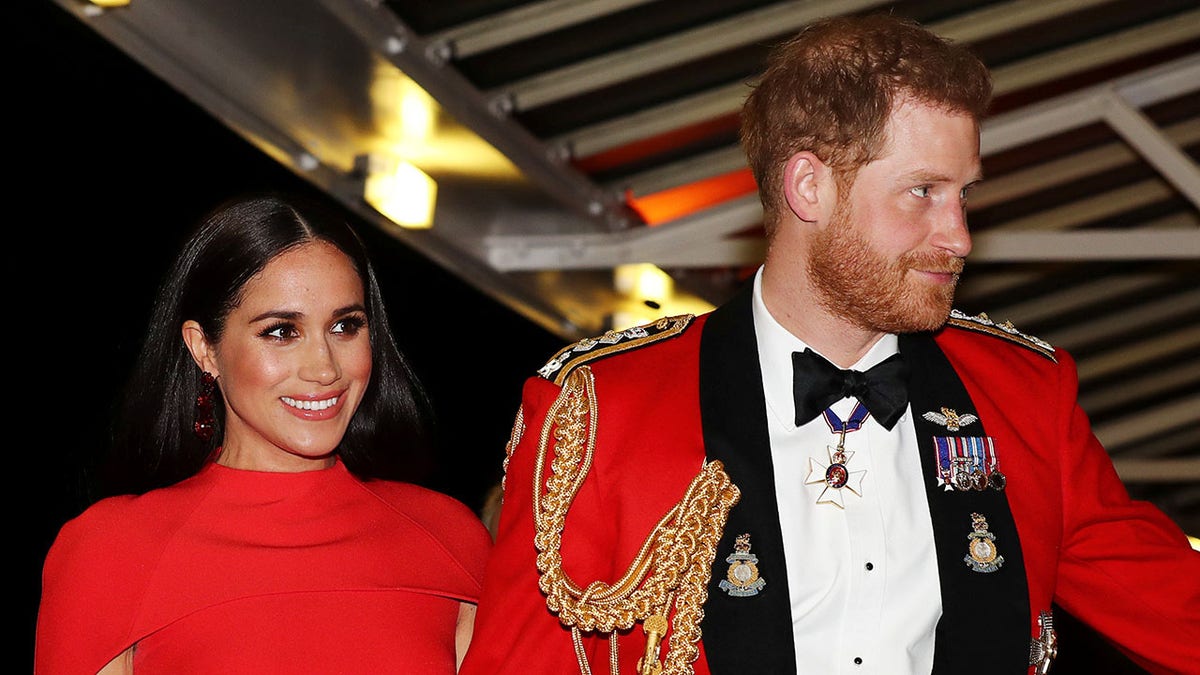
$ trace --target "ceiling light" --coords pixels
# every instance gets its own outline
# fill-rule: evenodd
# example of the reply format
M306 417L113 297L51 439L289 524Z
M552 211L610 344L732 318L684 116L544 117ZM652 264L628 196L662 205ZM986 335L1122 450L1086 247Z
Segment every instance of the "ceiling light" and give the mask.
M648 263L618 265L613 270L614 289L624 299L617 302L611 316L611 328L618 330L652 322L662 317L686 314L701 314L714 308L713 304L692 295L676 291L674 279L656 265Z
M426 229L432 227L436 201L437 185L432 178L408 161L373 154L368 160L364 189L364 199L375 209L401 227L412 229Z

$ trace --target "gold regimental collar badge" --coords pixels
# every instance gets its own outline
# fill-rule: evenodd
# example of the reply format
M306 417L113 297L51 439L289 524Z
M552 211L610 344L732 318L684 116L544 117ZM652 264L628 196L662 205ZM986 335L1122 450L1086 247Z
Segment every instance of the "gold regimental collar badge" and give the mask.
M1003 556L999 555L995 542L996 537L994 533L989 532L989 527L985 517L978 513L971 513L973 532L968 535L968 553L963 559L974 572L989 573L997 571L1004 562Z
M734 547L735 551L724 560L730 564L725 579L719 582L719 587L729 595L735 597L745 597L757 595L767 583L760 577L757 565L758 559L754 554L750 553L751 545L749 532L736 536Z

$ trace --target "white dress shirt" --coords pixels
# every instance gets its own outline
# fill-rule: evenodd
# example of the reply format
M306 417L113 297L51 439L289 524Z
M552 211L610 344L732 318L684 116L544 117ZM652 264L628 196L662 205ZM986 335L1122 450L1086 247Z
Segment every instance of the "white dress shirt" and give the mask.
M791 353L809 347L772 318L761 298L761 267L753 284L753 315L762 372L775 481L785 556L798 671L800 675L929 673L932 667L935 627L942 611L932 525L922 475L919 451L910 407L890 432L869 416L860 430L846 433L847 470L861 472L860 495L841 488L843 507L817 502L825 483L806 484L811 459L829 465L829 449L837 446L838 436L822 416L796 428ZM852 369L865 370L898 351L898 336L885 334ZM850 415L857 401L848 398L831 407L842 421Z

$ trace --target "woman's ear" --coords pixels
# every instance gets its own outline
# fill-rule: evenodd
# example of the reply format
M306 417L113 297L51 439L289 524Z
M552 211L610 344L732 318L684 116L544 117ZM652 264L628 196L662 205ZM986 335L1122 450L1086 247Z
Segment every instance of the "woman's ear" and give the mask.
M202 328L199 323L193 320L188 320L183 323L181 331L183 339L194 361L201 370L208 372L218 378L219 374L212 346L208 341Z
M811 151L801 151L791 156L785 164L782 177L783 196L790 209L798 219L807 222L817 222L820 218L821 192L824 182L831 179L830 169Z

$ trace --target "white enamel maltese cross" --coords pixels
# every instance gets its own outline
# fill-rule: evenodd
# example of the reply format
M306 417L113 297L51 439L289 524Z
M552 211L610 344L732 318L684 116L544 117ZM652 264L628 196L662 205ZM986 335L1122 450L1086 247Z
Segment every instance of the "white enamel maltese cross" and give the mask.
M848 465L854 453L846 451L840 446L827 446L829 464L825 464L815 458L809 458L809 473L804 484L824 484L816 503L829 503L844 509L843 489L862 497L862 482L867 471L849 471Z

